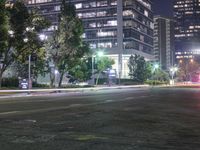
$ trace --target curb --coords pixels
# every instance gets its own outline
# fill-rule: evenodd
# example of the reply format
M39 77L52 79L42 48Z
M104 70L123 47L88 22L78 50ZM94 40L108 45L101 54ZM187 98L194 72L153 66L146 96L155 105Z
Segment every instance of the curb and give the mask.
M47 96L53 94L63 94L63 92L70 92L67 94L71 93L93 91L106 90L117 89L134 88L142 88L149 87L149 85L136 85L132 86L121 86L105 87L101 87L85 88L78 88L62 89L39 89L23 90L0 90L0 94L2 93L12 93L14 92L19 94L6 95L2 96L0 95L0 99L2 98L6 98L23 97L28 97L41 96ZM39 92L41 93L36 93ZM32 94L29 94L30 93Z

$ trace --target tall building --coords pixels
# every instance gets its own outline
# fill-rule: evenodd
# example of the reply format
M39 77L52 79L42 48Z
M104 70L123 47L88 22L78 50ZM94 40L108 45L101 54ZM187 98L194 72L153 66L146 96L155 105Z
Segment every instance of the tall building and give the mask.
M90 47L95 51L99 50L104 51L104 53L115 60L115 64L112 69L116 69L120 77L128 77L128 67L127 63L129 58L131 54L138 54L143 56L147 59L153 59L153 17L152 10L151 6L152 4L151 0L66 0L74 4L77 12L77 16L82 19L84 26L84 32L83 37L85 41L89 43ZM30 8L36 7L40 9L41 14L47 18L52 22L52 26L48 30L47 32L51 32L53 30L57 28L58 18L60 11L61 0L27 0L27 6Z
M160 65L163 70L169 70L170 67L174 65L174 22L172 19L160 16L155 16L154 19L154 53L155 59Z
M174 20L176 21L175 28L175 38L176 42L175 44L176 54L176 58L179 59L188 58L192 58L196 56L200 55L200 0L175 0L174 5Z

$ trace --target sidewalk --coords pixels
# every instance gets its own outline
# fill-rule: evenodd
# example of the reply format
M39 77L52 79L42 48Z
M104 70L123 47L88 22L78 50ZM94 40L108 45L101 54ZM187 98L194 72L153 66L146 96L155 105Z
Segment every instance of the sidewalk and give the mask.
M40 89L22 90L0 90L0 98L9 98L16 97L39 96L49 96L51 94L65 93L66 95L66 91L68 93L74 93L79 92L77 93L84 92L93 91L106 90L128 88L138 88L149 87L149 85L133 85L131 86L109 86L111 87L105 86L101 86L89 88L67 88L49 89Z

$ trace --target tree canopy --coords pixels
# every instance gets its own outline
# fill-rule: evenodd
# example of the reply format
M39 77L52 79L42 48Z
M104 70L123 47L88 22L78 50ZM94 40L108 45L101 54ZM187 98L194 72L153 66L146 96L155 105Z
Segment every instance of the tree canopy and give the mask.
M58 29L54 31L53 35L48 40L46 44L46 49L48 52L48 58L49 62L53 63L56 70L57 69L58 70L60 75L59 86L61 86L62 80L65 73L75 66L80 59L90 51L89 48L88 44L84 43L82 39L83 29L82 21L76 16L75 10L74 6L70 3L68 3L64 0L62 0L61 13L59 19ZM55 77L51 73L51 80L53 83Z
M27 8L23 2L24 1L18 0L11 6L13 7L6 7L6 1L4 0L0 2L0 41L1 65L2 63L0 70L0 86L1 84L2 76L5 71L13 62L17 60L23 62L25 62L28 56L29 55L35 53L35 54L40 53L45 50L43 49L42 51L42 43L39 38L38 35L41 31L49 25L49 23L43 18L33 12L29 13Z
M114 60L109 58L110 57L104 56L99 57L101 56L97 56L97 58L96 65L97 63L96 67L97 65L96 72L98 75L97 74L96 84L97 86L99 78L101 73L107 69L111 69L113 64L115 63Z
M147 80L147 79L151 77L151 65L149 63L145 61L144 57L137 55L133 56L132 54L131 57L129 59L128 64L129 70L129 74L130 78L138 82L142 83Z

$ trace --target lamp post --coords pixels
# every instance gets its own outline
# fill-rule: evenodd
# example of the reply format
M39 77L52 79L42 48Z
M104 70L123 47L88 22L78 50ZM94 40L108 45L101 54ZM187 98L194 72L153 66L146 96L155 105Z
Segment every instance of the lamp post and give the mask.
M171 84L174 85L174 76L175 74L178 70L178 68L174 66L170 68L171 76Z
M31 73L31 53L28 57L28 89L30 90L32 87ZM40 34L39 37L41 41L43 41L47 39L47 36L44 34ZM28 42L28 38L25 38L24 41L26 44ZM13 32L12 33L13 35Z
M29 91L32 87L31 74L31 53L28 57L28 89ZM27 43L28 42L28 38L24 38L24 42ZM30 92L27 93L30 94Z
M92 84L93 86L95 82L94 77L94 56L92 54Z
M32 83L31 80L31 55L29 55L29 59L28 63L29 61L28 74L28 89L30 90L32 86L31 83Z
M94 85L95 84L94 71L95 60L94 60L96 56L94 55L92 55L92 85ZM97 54L98 57L103 57L104 56L104 52L102 51L98 51Z
M158 80L158 75L157 77L156 72L159 68L160 67L158 63L154 63L156 64L153 64L153 72L154 76L156 75L156 80ZM155 77L154 77L154 78L155 78Z

